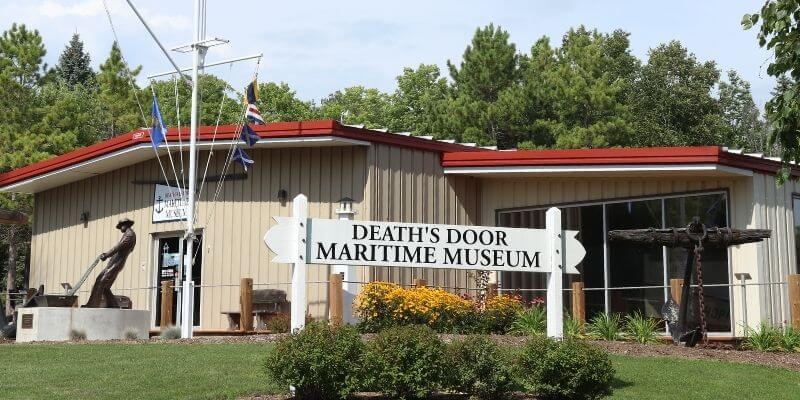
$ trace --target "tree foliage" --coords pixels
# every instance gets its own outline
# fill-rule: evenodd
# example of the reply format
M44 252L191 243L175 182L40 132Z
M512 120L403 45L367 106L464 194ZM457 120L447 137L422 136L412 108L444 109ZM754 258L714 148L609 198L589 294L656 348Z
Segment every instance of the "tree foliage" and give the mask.
M99 99L104 107L106 125L105 129L107 137L112 137L147 124L143 115L149 114L144 111L147 104L142 105L140 91L134 80L141 70L141 66L131 69L124 60L118 44L114 41L109 55L105 62L99 66L100 72L96 75L99 87Z
M800 22L800 2L793 0L767 0L758 13L744 15L742 21L743 28L748 29L758 26L757 38L760 46L772 51L774 56L767 68L767 74L780 80L771 100L766 103L766 114L771 126L768 147L778 147L784 167L778 177L779 182L785 181L790 175L790 164L800 162L800 95L800 61L800 31L797 26Z
M80 39L79 35L75 33L66 47L60 56L54 71L59 80L71 87L81 85L87 88L92 88L95 84L95 74L90 65L91 59L89 54L84 51L83 43Z

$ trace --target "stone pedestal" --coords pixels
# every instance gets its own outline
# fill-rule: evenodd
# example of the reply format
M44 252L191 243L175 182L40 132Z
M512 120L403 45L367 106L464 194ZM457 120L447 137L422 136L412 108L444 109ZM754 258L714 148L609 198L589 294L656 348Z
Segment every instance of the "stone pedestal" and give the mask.
M75 330L85 333L87 340L115 340L126 339L125 334L130 331L135 332L138 339L145 339L149 338L150 312L145 310L137 310L94 308L38 307L18 308L18 312L16 342L49 341L67 341L71 339L71 332Z

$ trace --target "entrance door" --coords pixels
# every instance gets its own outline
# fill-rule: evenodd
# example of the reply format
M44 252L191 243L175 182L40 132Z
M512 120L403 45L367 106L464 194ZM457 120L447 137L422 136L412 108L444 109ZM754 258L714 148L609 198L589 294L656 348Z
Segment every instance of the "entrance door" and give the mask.
M165 281L171 281L174 288L181 288L185 269L181 267L181 254L185 252L186 240L180 240L180 236L165 236L156 239L157 250L155 274L156 298L153 312L154 326L159 327L161 323L161 307L162 291L161 284ZM202 252L197 250L201 247L201 235L197 235L197 239L194 242L192 277L195 285L193 318L194 326L200 325L201 284L202 280ZM172 302L172 325L177 325L179 321L180 292L176 290Z

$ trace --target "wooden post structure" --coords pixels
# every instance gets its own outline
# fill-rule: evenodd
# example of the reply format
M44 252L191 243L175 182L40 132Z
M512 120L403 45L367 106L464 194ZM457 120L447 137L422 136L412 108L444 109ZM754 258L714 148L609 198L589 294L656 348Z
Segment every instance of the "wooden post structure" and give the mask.
M253 330L253 316L252 312L253 288L253 282L252 278L242 278L240 282L240 322L239 327L241 332L248 332Z
M427 280L425 279L419 278L414 280L414 286L418 288L425 287L427 286Z
M486 297L486 301L497 296L498 294L498 284L496 283L489 283L487 287Z
M682 290L684 279L674 278L676 279L670 279L670 292L673 299L677 305L680 305L681 300Z
M572 286L572 318L581 323L586 323L585 299L584 286L584 282L573 282L571 286Z
M168 280L161 282L161 293L160 316L160 329L164 330L173 324L172 307L174 290L173 292L173 282Z
M330 275L329 288L329 316L330 324L334 326L341 325L343 320L343 278L342 274L336 273Z
M800 274L790 274L788 277L788 291L790 306L791 326L795 329L800 329Z

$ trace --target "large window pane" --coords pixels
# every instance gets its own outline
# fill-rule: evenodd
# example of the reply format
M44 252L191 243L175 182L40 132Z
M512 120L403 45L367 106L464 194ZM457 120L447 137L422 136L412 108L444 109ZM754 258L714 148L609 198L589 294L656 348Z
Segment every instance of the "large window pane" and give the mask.
M661 247L643 246L635 244L620 242L609 243L609 257L610 287L651 286L663 286L664 278L663 256ZM609 230L651 228L660 228L662 224L661 205L661 200L646 200L607 204L607 222Z
M696 215L707 227L727 227L727 204L725 194L699 195L665 199L665 227L686 227ZM704 293L706 309L707 327L709 331L730 331L730 292L728 287L705 287ZM729 284L728 250L723 248L705 248L702 255L702 267L704 284ZM668 277L683 279L687 258L694 256L681 248L668 248ZM695 304L699 301L697 289L693 289L691 301ZM692 285L696 284L696 271L691 277Z
M646 316L661 317L661 309L664 303L662 288L642 289L609 289L609 290L609 305L611 313L619 313L625 315L631 314L638 311Z

